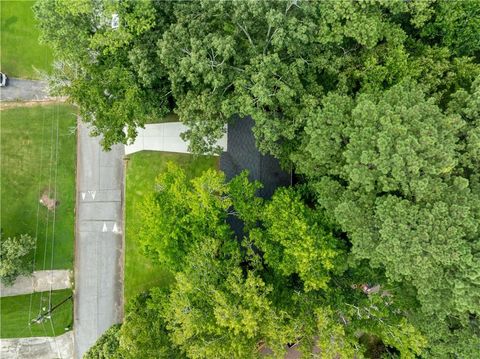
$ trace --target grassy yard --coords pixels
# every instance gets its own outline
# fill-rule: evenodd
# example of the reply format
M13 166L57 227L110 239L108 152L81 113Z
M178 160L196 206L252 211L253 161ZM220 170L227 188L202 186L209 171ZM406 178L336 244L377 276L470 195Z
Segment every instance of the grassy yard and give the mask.
M34 78L38 77L35 68L41 70L48 70L52 62L52 52L48 47L39 44L38 39L39 35L39 31L36 26L32 6L35 1L10 1L0 0L0 16L1 22L0 27L1 39L0 62L1 70L11 77Z
M203 156L195 157L191 155L160 152L143 151L129 156L126 178L126 246L125 259L125 300L127 301L138 293L151 287L165 285L171 281L171 276L160 268L151 264L143 255L136 239L136 234L141 224L138 214L138 209L144 196L154 189L155 178L163 171L167 162L172 161L184 168L189 176L196 177L209 168L216 168L218 164L218 157L210 156Z
M29 320L33 320L37 318L40 313L44 314L43 307L48 310L49 298L49 292L45 292L26 295L0 298L1 317L0 322L0 338L13 338L37 336L51 336L63 334L67 328L71 331L73 323L73 302L70 298L51 313L51 319L47 319L41 323L33 323L29 325ZM69 290L52 291L51 303L52 307L60 303L71 295L73 291ZM30 301L32 305L30 310Z
M61 104L45 106L23 107L0 111L0 159L1 163L0 186L1 209L0 214L0 223L5 236L12 236L23 233L27 233L37 238L36 255L36 270L50 269L52 264L55 269L72 269L74 253L74 215L75 193L76 137L72 130L76 124L73 107ZM39 204L39 200L44 193L51 198L56 198L58 202L55 212ZM56 144L58 122L58 147Z

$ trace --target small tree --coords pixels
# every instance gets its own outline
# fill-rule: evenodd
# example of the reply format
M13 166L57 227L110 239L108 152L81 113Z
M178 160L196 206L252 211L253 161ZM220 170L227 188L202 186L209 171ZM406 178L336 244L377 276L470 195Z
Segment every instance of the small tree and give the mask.
M28 260L28 256L34 246L35 240L27 234L23 234L18 237L9 237L5 239L0 235L0 279L4 284L9 285L13 284L14 280L20 275L28 275L32 273L32 268Z

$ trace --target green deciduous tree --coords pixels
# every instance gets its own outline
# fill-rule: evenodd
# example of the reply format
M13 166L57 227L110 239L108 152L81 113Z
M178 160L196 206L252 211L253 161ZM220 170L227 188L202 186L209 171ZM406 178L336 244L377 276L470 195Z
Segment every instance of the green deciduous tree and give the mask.
M164 304L163 300L156 301L153 293L141 293L127 304L126 311L126 316L119 332L119 342L120 352L123 358L129 359L140 358L157 358L162 359L179 358L186 358L182 353L171 341L166 327L166 323L161 316L162 310L160 310ZM162 296L161 292L157 291L155 295Z
M189 181L182 169L170 162L165 172L158 177L156 185L156 191L149 197L145 201L141 211L142 221L142 227L139 233L139 241L150 258L166 266L169 270L176 271L181 270L184 264L184 258L193 244L209 237L221 239L230 233L230 228L225 222L228 208L232 205L227 195L227 186L224 182L224 175L211 169L201 176Z
M116 324L111 327L106 331L102 335L90 349L84 354L83 359L121 359L125 358L119 353L119 335L120 325Z
M273 196L272 200L266 204L259 218L262 222L262 227L253 229L250 233L250 238L264 254L265 262L280 273L287 276L297 273L304 283L306 289L326 289L332 273L337 272L346 258L342 258L341 244L330 232L321 212L307 207L301 200L300 196L292 189L279 189Z
M459 55L476 56L479 60L480 52L480 37L479 33L480 25L480 2L477 0L459 0L454 2L444 1L440 1L435 5L435 9L432 13L434 20L423 29L422 33L430 38L432 38L446 45Z
M19 236L5 238L0 234L0 279L4 284L11 285L19 275L27 275L31 274L33 270L31 261L30 260L30 255L36 240L27 234L23 234Z
M126 143L136 136L137 128L148 122L157 121L171 111L170 86L163 67L158 60L156 50L156 43L169 23L172 4L147 0L137 1L103 2L84 0L73 3L53 0L40 0L34 8L42 32L41 40L54 48L57 64L50 80L50 87L56 90L56 94L67 96L70 101L78 105L84 121L92 123L92 135L103 135L103 146L109 148L116 143ZM119 28L112 28L112 19L115 14L119 19Z
M275 309L268 297L271 288L253 271L249 270L244 271L240 265L241 257L238 249L225 254L219 246L219 242L214 240L206 240L192 251L183 272L177 274L175 283L165 305L163 313L173 342L185 351L189 358L207 358L211 357L224 358L249 358L258 356L257 346L262 342L278 354L284 351L284 344L294 339L293 328L285 327L285 314Z
M281 357L285 352L287 343L298 343L303 353L312 353L319 346L332 357L339 355L361 354L365 348L359 343L358 332L366 333L395 348L407 356L420 353L426 341L413 327L401 306L397 306L390 298L394 293L384 294L385 290L369 293L367 283L387 283L382 275L373 276L365 266L366 262L360 265L348 258L345 243L334 235L334 229L322 212L306 206L296 188L279 189L270 200L263 200L255 196L260 184L249 182L246 171L226 184L223 175L210 170L195 179L188 180L184 171L170 163L165 172L159 176L154 194L144 204L144 228L140 236L146 254L175 272L175 283L167 290L153 290L146 304L151 315L158 314L171 344L190 358L236 358L259 357L261 348L272 351L275 357ZM237 239L226 223L230 215L244 221L243 235ZM125 332L125 340L133 340L133 332Z

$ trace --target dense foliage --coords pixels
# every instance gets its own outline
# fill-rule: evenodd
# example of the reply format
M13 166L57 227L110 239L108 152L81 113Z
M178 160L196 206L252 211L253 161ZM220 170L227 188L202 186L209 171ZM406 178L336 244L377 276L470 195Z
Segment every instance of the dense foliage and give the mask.
M125 358L144 357L235 358L256 358L269 352L275 357L283 357L287 343L297 344L304 353L313 353L319 348L330 357L338 355L361 357L367 347L359 338L373 338L406 357L420 353L426 342L422 335L414 328L401 301L397 302L395 289L387 287L384 275L371 272L368 267L350 262L345 243L334 236L334 229L320 210L315 210L305 205L298 189L282 188L268 201L255 196L261 184L249 182L246 172L226 184L223 174L211 170L189 181L182 169L172 164L158 177L155 192L145 200L142 212L144 226L138 237L145 254L160 266L175 273L175 282L167 289L154 288L148 293L140 294L130 305L118 339L119 347L115 354ZM241 219L245 224L241 235L233 233L228 223L230 218ZM97 347L105 348L110 341L103 337Z
M70 6L47 0L36 5L44 40L54 47L59 63L51 85L80 105L83 115L105 139L106 146L134 138L136 127L173 109L191 129L185 134L195 152L209 151L230 120L251 114L258 147L293 167L303 183L299 188L278 191L271 200L263 201L255 196L256 186L242 176L229 183L212 171L190 183L173 169L160 177L161 187L145 202L145 230L138 235L148 257L177 273L177 283L203 283L195 288L209 288L222 299L174 285L167 294L150 294L153 303L189 303L206 317L183 318L172 309L160 315L173 346L192 358L211 355L204 343L218 335L228 339L237 326L218 320L219 310L234 321L233 307L262 318L280 316L274 325L284 325L281 339L268 336L276 330L267 319L256 325L258 336L243 333L233 352L266 342L275 353L279 341L314 337L317 330L330 336L318 335L321 349L350 356L373 337L407 356L408 352L434 358L474 358L480 344L480 21L479 0L440 1L207 1L174 2L140 1L102 2L83 0ZM205 278L189 267L203 254L198 243L210 243L212 253L218 253L210 265L219 271ZM244 221L244 237L234 247L227 219L233 216ZM366 283L381 285L377 296L361 286ZM401 334L385 335L383 324L395 326ZM110 27L111 15L119 14L119 28ZM362 312L372 304L381 314ZM243 294L249 293L252 303L244 303ZM392 300L385 307L374 301ZM290 328L295 328L294 338L288 337ZM270 302L257 301L256 297L269 298ZM371 337L357 340L361 332Z
M11 285L19 275L27 275L32 274L33 268L30 256L35 244L35 239L27 234L23 234L19 236L5 238L0 232L0 280L7 285Z

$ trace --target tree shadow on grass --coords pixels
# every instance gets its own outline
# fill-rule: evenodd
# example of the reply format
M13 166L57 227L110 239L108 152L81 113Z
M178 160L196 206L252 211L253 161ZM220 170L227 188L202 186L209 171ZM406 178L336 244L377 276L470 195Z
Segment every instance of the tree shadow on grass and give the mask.
M17 16L12 16L5 19L2 19L1 23L1 27L2 31L8 32L12 30L11 28L18 20Z

